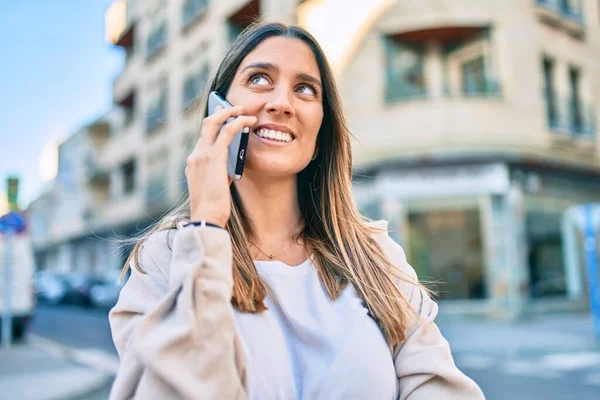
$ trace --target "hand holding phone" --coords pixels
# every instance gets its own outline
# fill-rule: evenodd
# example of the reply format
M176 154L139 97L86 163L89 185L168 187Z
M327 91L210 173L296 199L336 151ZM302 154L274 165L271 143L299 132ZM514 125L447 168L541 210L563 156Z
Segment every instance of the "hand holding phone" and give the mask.
M231 148L238 148L242 145L232 145L234 138L245 131L249 132L249 128L257 123L256 117L243 115L243 107L233 107L229 105L228 107L215 111L204 119L202 123L202 132L195 148L188 158L185 172L188 183L191 219L196 221L203 220L225 227L231 213L231 198L229 186L233 179L230 174L230 167L232 158L229 153ZM241 177L241 173L233 170L234 176ZM215 106L210 110L214 110Z
M228 157L227 166L228 174L231 179L236 181L241 179L243 172L246 155L250 129L246 126L241 130L235 134L228 148ZM225 109L233 107L225 98L216 92L214 91L210 93L208 101L208 116L213 115L217 106L220 106ZM232 117L227 120L224 126L231 123L235 118Z

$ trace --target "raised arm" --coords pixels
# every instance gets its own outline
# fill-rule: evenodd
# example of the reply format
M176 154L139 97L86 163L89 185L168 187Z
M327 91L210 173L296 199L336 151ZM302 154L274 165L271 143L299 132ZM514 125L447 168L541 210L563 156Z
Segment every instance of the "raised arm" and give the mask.
M179 229L173 236L172 251L167 243L167 232L156 233L146 242L140 253L140 264L146 275L133 268L131 276L122 291L117 304L110 313L110 322L114 340L121 360L121 366L111 393L111 399L160 399L173 398L196 399L245 399L243 351L237 337L231 299L233 285L231 243L227 231L218 228L189 226Z

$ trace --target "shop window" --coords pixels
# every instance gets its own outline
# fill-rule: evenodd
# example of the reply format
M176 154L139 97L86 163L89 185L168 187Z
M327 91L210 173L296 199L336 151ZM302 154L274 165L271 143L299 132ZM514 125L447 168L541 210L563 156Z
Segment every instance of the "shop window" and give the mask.
M541 298L566 295L566 284L565 269L563 263L563 251L561 237L561 215L558 213L536 212L528 212L526 219L526 229L528 249L528 265L530 281L530 292L532 298Z
M483 250L481 235L479 210L472 210L410 212L408 216L409 226L409 261L416 271L421 280L435 282L431 288L438 292L440 299L451 300L482 299L487 297L483 261Z

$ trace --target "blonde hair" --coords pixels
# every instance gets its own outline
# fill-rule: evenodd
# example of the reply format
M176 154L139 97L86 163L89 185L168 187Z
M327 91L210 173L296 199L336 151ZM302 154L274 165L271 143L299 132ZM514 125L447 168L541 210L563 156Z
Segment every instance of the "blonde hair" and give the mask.
M200 102L205 116L207 94L214 90L226 94L242 59L266 38L280 36L301 40L311 48L318 63L323 84L323 121L317 139L318 156L297 176L299 203L305 226L299 235L314 254L313 259L321 279L331 299L337 299L348 284L353 285L390 344L399 343L405 339L411 309L409 303L402 295L398 287L398 279L413 283L423 289L421 285L404 274L388 260L373 236L379 230L369 226L367 219L361 216L352 198L352 164L350 134L346 126L339 97L332 72L321 49L313 37L303 29L278 23L254 24L242 33L232 44ZM265 301L266 291L252 260L249 241L253 231L252 224L235 189L235 183L230 188L232 213L226 227L231 237L233 253L233 294L231 302L241 312L256 313L266 310ZM123 270L124 275L131 264L143 273L139 263L139 252L144 242L155 232L176 228L179 223L189 220L190 205L187 192L177 206L138 238Z

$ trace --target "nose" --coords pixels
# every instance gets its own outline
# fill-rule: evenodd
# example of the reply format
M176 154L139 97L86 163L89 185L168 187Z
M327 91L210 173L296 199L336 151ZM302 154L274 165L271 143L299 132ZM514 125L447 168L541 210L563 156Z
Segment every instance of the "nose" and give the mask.
M292 103L293 99L293 94L289 90L282 88L273 91L271 96L269 100L265 106L267 111L270 115L290 117L294 115L295 113L294 107Z

